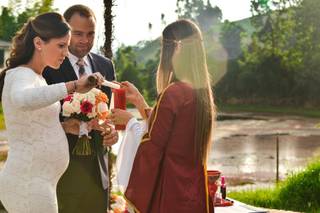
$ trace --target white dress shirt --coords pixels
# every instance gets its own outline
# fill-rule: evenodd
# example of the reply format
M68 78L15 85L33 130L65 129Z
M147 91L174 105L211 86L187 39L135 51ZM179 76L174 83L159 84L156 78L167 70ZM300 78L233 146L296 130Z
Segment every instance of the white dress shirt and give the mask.
M78 67L77 63L79 59L79 58L74 55L73 54L69 52L69 53L68 57L71 64L79 80L79 65ZM84 63L85 74L88 75L92 74L93 72L90 61L88 55L87 55L83 57Z

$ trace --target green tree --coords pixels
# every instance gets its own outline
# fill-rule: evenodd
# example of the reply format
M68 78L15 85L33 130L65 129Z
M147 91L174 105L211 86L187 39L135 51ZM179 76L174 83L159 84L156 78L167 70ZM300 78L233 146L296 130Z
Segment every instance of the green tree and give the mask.
M238 58L241 54L241 35L244 31L245 32L243 28L236 23L234 22L229 22L227 19L223 24L221 30L219 39L226 50L228 54L229 59L234 59Z
M212 6L209 0L208 0L206 5L203 9L199 11L199 14L196 19L199 24L200 24L201 28L201 29L206 31L208 30L214 25L220 24L222 19L222 13L221 9L217 6L213 7Z
M10 41L13 36L17 30L18 29L16 17L14 16L11 8L6 7L2 7L2 10L0 16L0 39L7 41Z
M220 102L226 102L230 97L234 97L236 90L235 85L237 85L237 77L239 69L238 59L242 54L241 45L241 41L242 33L244 33L244 29L235 22L229 22L227 19L222 25L219 39L224 48L227 52L228 56L227 72L215 87L216 100Z
M318 0L303 0L299 6L296 10L296 14L295 16L297 21L296 32L296 40L299 41L296 47L298 49L303 53L303 57L302 62L303 66L300 67L295 76L295 80L296 84L295 93L298 94L301 100L309 100L307 105L311 105L318 106L320 103L319 97L320 89L319 84L320 86L320 21L319 23L320 15L320 6ZM313 103L309 103L311 99Z
M213 8L209 0L208 0L205 4L203 0L177 0L176 5L176 14L177 12L179 18L184 18L193 20L199 23L200 26L202 30L206 31L210 29L210 28L213 24L220 23L222 18L222 13L219 7L215 6Z
M116 53L116 56L114 60L116 71L117 69L117 80L120 81L129 81L135 85L141 91L142 87L140 75L142 74L139 71L143 68L138 64L136 60L136 56L131 46L121 46L123 47L119 47Z
M149 59L146 63L143 70L142 71L142 79L141 79L143 83L143 92L144 96L149 104L152 106L155 101L157 97L156 82L156 72L158 67L160 55L160 51L158 51L156 55L153 59Z
M252 23L256 28L257 31L252 35L252 41L250 45L243 50L243 58L239 60L240 68L238 86L238 90L244 95L249 95L258 101L268 99L268 101L273 100L278 103L292 104L294 102L293 93L295 72L301 65L303 53L295 47L298 43L295 30L297 23L295 19L295 7L299 2L295 0L275 0L271 1L265 0L252 0L252 12L254 16L252 19Z
M55 11L56 9L53 8L53 4L54 0L35 0L34 2L33 0L31 5L24 5L27 6L24 10L21 10L21 1L10 1L8 7L3 7L1 8L0 19L0 39L7 41L10 41L17 31L22 27L24 23L26 23L29 18L45 12Z
M152 104L156 97L156 92L155 81L156 71L158 63L158 59L150 59L144 64L138 62L137 57L135 53L135 48L128 46L122 46L118 48L118 49L115 55L114 61L116 70L117 70L117 75L118 81L128 81L132 83L141 91L148 103Z
M113 35L113 21L112 8L114 5L114 0L105 0L103 1L104 5L104 19L105 33L104 31L105 40L104 44L102 49L103 49L104 54L107 58L112 59L113 57L112 47ZM115 163L116 157L112 152L112 147L110 146L107 151L108 155L108 171L111 171L107 174L109 175L110 185L109 190L109 194L111 194L112 186L112 180L114 176L113 172L113 166ZM109 209L111 204L110 199L109 201Z
M105 35L105 41L103 49L104 53L105 56L111 59L112 59L113 55L112 50L113 32L113 21L112 8L114 5L114 0L104 0L104 17Z

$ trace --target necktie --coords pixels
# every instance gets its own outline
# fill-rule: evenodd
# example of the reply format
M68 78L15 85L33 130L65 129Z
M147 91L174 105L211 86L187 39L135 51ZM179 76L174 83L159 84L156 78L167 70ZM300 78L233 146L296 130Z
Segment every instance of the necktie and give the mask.
M78 70L79 74L79 78L81 78L85 73L84 65L85 65L83 58L79 58L76 64L78 65L79 69Z

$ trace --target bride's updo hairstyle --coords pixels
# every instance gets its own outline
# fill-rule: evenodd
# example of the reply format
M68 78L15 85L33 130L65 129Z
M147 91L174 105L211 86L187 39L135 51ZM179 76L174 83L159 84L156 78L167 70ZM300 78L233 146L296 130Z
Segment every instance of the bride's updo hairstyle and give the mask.
M58 13L54 12L48 12L29 19L20 30L16 34L12 39L12 43L10 55L6 62L6 67L0 74L0 102L1 100L3 87L5 76L7 70L21 65L26 64L30 61L33 56L35 49L34 43L33 41L35 37L40 37L44 41L49 43L50 39L63 37L69 33L70 28L66 21L64 20L63 16Z

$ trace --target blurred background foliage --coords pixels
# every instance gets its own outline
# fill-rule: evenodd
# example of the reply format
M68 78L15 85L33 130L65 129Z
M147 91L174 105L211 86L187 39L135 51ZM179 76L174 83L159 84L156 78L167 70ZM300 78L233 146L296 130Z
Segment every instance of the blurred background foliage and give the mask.
M223 15L221 10L217 7L212 7L209 1L183 0L177 0L177 13L180 18L190 18L198 23L203 32L207 54L209 70L212 76L212 84L217 104L255 104L260 105L311 108L317 108L320 102L320 48L320 21L320 6L316 0L279 0L269 1L251 0L252 17L234 22L222 21ZM137 83L149 101L154 100L156 95L154 79L159 57L160 38L153 41L143 41L130 48L123 46L117 50L117 55L114 59L118 73L118 80L128 80ZM128 59L126 68L118 62ZM129 57L128 51L132 51ZM128 73L129 66L131 71Z
M176 0L176 12L179 18L188 18L197 22L203 32L207 55L209 70L212 76L212 84L215 96L216 102L220 104L254 104L276 106L298 106L308 108L316 108L320 102L320 38L320 6L317 0L251 0L251 7L252 17L234 22L223 20L223 14L219 7L214 6L207 0ZM114 51L113 59L117 72L117 81L132 81L143 93L150 104L156 99L155 76L159 60L160 44L160 34L158 39L142 41L133 46L120 46ZM0 40L10 41L14 34L26 21L30 17L43 12L55 10L52 6L54 0L38 0L28 4L26 8L21 8L21 1L12 1L8 7L2 7L0 12ZM158 18L166 24L164 13Z

